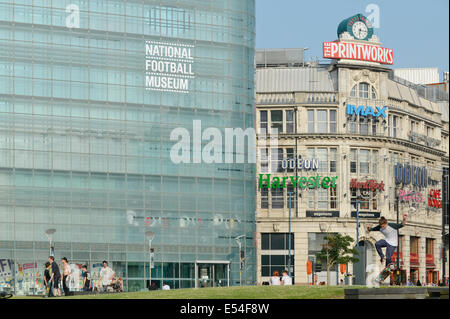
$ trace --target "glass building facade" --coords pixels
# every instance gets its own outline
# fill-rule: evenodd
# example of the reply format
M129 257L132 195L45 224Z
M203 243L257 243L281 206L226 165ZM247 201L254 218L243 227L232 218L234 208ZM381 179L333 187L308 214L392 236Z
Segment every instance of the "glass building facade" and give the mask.
M107 260L117 276L123 276L125 291L139 291L148 288L150 256L145 232L153 232L154 261L150 276L160 287L163 280L173 288L195 287L195 277L199 286L239 285L256 283L255 242L254 163L193 163L193 120L201 120L202 130L212 126L223 132L225 128L248 128L254 126L254 0L31 0L0 1L0 290L15 288L18 295L43 292L42 275L49 253L49 242L44 231L53 228L56 260L66 256L73 265L87 264L95 280L102 261ZM180 126L190 133L190 163L173 163L169 153L178 140L171 139L171 132ZM235 238L241 236L244 264Z

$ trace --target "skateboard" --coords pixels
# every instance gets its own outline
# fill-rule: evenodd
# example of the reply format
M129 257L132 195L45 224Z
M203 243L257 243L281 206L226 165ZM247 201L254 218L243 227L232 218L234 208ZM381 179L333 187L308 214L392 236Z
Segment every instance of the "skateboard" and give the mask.
M394 270L395 268L394 263L390 263L381 271L376 280L378 283L382 283Z

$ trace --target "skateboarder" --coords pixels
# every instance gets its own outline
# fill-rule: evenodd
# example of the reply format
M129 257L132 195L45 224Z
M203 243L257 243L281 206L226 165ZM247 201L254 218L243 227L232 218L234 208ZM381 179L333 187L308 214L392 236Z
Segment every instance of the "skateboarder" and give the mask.
M403 214L403 220L401 224L393 223L388 223L387 219L382 216L379 220L379 225L372 228L369 227L372 225L367 225L367 231L380 231L384 235L385 239L382 239L376 242L375 246L378 253L381 259L381 263L385 262L386 267L393 262L391 258L398 245L398 238L397 234L399 229L405 226L407 214ZM386 247L386 255L385 257L382 251L381 247Z

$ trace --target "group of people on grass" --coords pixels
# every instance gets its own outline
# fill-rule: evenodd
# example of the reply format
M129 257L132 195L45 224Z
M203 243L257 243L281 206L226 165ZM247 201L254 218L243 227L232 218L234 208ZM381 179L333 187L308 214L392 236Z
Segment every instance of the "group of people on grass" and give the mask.
M275 285L273 286L279 285L283 285L287 286L288 285L292 285L292 279L289 275L287 270L284 270L283 269L281 278L280 279L279 273L276 269L273 273L273 275L270 279L270 285Z
M56 262L54 256L49 256L48 260L45 264L44 278L44 282L46 289L46 297L61 296L61 285L65 296L73 295L73 291L70 291L70 281L72 273L72 270L66 257L61 258L61 263L62 273L60 268ZM83 265L81 269L82 291L96 291L100 292L113 291L123 291L123 281L121 277L116 278L115 273L108 265L108 261L103 261L103 267L100 272L100 281L101 285L95 285L87 269L87 265Z

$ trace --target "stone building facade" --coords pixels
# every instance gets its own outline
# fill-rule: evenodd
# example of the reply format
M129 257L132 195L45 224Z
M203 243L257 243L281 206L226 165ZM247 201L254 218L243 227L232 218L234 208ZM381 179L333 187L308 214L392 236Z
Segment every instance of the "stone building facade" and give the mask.
M257 278L259 283L267 282L274 271L290 268L295 284L308 284L326 281L326 266L314 257L325 242L324 237L331 232L350 235L358 245L360 262L347 265L344 273L338 265L333 268L330 284L341 282L350 273L355 284L365 284L368 277L382 268L374 243L384 236L378 232L367 232L366 225L376 225L380 216L384 216L391 222L397 221L397 204L400 222L404 213L408 214L406 227L400 230L400 253L401 275L403 283L409 278L414 282L437 283L442 276L442 209L439 205L446 193L442 187L443 171L449 164L448 137L449 133L448 94L434 98L430 88L411 84L393 76L392 70L379 63L340 59L327 64L308 63L259 65L257 60L256 81L257 176ZM274 177L280 177L280 189L273 185ZM306 270L309 262L312 266L312 273ZM318 163L314 170L308 163ZM360 224L357 230L357 215Z

